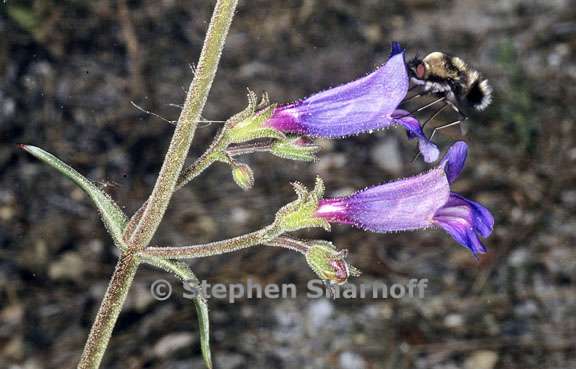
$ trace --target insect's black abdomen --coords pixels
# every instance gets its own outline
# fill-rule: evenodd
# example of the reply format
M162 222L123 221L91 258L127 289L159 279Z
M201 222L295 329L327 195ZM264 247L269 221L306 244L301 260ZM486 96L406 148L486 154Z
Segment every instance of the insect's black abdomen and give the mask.
M483 110L487 106L486 99L488 98L486 89L482 85L483 80L477 79L470 87L468 92L466 96L466 100L469 105L475 109L479 110Z

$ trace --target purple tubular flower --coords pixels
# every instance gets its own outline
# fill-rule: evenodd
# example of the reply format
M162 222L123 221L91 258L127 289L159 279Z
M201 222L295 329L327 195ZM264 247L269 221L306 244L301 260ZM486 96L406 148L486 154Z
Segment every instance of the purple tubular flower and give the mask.
M462 171L467 154L467 145L463 142L458 142L451 146L439 166L421 175L395 181L372 187L357 192L349 196L321 200L315 215L334 223L352 224L368 231L381 233L429 228L435 226L441 227L459 243L469 249L476 256L487 251L478 237L487 238L492 232L494 220L489 210L482 205L450 191L450 185Z
M406 112L397 110L398 106L406 96L409 86L409 80L404 57L404 51L398 43L393 43L390 57L385 64L363 78L320 92L304 99L290 104L279 106L275 109L272 116L264 125L283 132L300 134L315 137L338 138L386 128L395 125L403 125L408 131L410 137L417 137L420 142L419 146L426 161L435 161L438 156L438 151L435 145L430 142L423 133L419 123L414 117L408 116Z

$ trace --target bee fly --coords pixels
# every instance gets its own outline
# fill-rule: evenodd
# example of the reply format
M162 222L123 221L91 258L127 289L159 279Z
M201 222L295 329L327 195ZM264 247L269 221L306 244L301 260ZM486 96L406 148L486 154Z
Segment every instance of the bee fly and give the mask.
M440 102L440 107L423 123L422 128L449 106L459 114L459 119L434 129L430 137L432 139L436 131L463 123L468 117L465 111L472 110L481 111L487 108L492 100L492 88L481 74L458 57L453 56L440 52L432 52L422 59L416 57L407 63L408 71L412 82L421 88L420 92L406 100L406 102L421 96L431 95L439 98L430 103L417 109L412 113L424 110Z

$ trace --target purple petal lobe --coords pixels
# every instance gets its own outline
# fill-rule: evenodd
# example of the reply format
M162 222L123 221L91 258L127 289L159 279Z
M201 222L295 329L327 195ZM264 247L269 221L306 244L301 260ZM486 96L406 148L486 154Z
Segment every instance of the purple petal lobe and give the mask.
M316 215L324 218L331 222L347 223L371 231L381 233L426 228L432 226L434 214L447 202L449 194L449 184L442 168L436 168L424 174L372 187L358 192L350 196L341 198L322 200L318 209Z
M394 42L391 43L391 51L390 58L405 51L401 46L399 42L394 41Z
M466 206L470 207L471 211L472 223L476 232L480 234L481 237L485 238L489 237L493 230L494 224L494 219L490 211L485 207L479 203L473 201L465 198L457 193L451 193L448 203L445 205L458 206Z
M443 166L447 176L450 183L453 183L455 179L459 176L464 167L465 163L467 157L468 147L466 143L462 141L458 141L451 146L442 161Z
M311 136L333 138L348 136L388 127L393 123L392 114L407 94L409 82L403 52L393 56L382 66L367 76L346 84L315 94L296 103L276 108L273 117L265 124L283 131L305 134Z
M422 129L419 121L407 111L398 109L391 115L394 119L394 123L401 125L407 130L407 134L410 139L417 138L418 142L419 150L425 161L429 163L434 162L438 159L439 155L438 147L428 139Z
M494 220L489 210L480 204L467 199L455 193L451 193L447 202L434 216L434 222L441 227L453 237L457 242L471 250L474 255L487 252L485 248L478 236L485 238L491 234L494 224Z

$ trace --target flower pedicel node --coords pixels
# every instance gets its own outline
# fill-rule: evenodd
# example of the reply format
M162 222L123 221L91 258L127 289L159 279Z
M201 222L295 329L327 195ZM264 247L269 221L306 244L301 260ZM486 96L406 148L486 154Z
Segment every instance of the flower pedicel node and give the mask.
M388 60L385 64L366 76L351 82L318 93L293 103L276 107L264 125L285 133L295 133L315 137L338 138L386 128L391 126L402 125L408 132L410 138L419 138L419 149L426 162L435 162L439 155L438 149L425 135L417 119L409 115L405 111L397 109L406 96L409 88L409 78L405 62L404 51L396 41L392 46L392 51Z
M478 237L487 238L492 232L494 220L489 210L482 205L450 191L450 186L463 169L467 154L467 145L460 141L452 145L439 166L423 174L364 189L349 196L320 200L315 215L332 223L352 224L365 230L380 233L421 229L439 226L451 235L457 242L466 247L476 256L487 251Z

